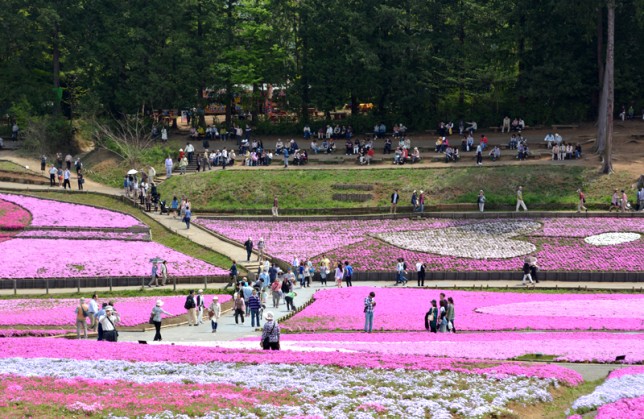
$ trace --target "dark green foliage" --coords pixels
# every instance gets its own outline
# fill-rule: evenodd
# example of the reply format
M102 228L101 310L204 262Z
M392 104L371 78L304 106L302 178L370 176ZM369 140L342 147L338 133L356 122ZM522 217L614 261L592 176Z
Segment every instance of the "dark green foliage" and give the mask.
M213 92L215 101L232 106L234 95L241 95L243 109L258 115L265 104L262 96L269 85L284 93L276 101L279 107L305 117L310 106L329 113L350 104L373 103L372 115L350 121L356 131L370 130L373 122L383 120L388 127L399 121L414 129L433 128L440 120L477 120L480 126L498 125L504 115L521 116L531 125L561 121L594 120L599 89L598 44L603 42L598 31L599 9L605 9L605 1L453 0L192 0L171 3L161 0L138 2L105 0L5 1L0 9L0 114L5 115L15 103L28 102L31 116L61 112L67 118L87 112L120 116L157 109L202 108L213 100L202 97L205 90ZM623 105L641 110L644 85L644 13L643 0L620 0L616 9L615 97L617 113ZM258 132L285 133L292 125L273 126L267 123L257 125ZM53 87L59 83L63 89L62 103L58 105Z

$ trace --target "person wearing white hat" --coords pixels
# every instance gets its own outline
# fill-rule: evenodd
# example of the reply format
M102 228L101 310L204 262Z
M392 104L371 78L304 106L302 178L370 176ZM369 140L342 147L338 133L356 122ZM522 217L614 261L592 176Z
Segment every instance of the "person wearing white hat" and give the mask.
M220 304L218 300L218 296L214 295L213 300L208 309L208 313L211 323L212 333L217 333L218 321L221 315L221 308Z
M156 332L153 341L161 341L162 339L160 332L162 321L162 314L169 315L167 316L172 316L172 314L162 309L163 304L164 304L162 300L157 300L155 305L152 310L150 317L150 322L154 324Z
M280 327L275 320L272 312L267 311L264 316L266 320L264 324L263 329L260 345L264 350L280 350L280 345L279 341L280 337Z
M203 324L203 313L205 305L205 303L202 289L199 289L198 292L197 296L195 298L196 307L197 319L198 324Z
M105 306L105 314L99 317L99 321L102 327L104 340L111 342L117 342L118 338L118 333L115 326L120 320L120 318L111 305Z

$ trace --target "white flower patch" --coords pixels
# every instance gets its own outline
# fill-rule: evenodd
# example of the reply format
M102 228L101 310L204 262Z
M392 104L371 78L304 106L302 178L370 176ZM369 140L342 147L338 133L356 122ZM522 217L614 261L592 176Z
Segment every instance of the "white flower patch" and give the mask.
M548 386L559 384L555 379L542 379L517 376L499 377L451 372L435 372L407 370L354 369L292 364L264 364L252 365L220 363L189 365L178 363L159 363L100 360L38 359L9 358L0 360L0 374L10 374L18 376L46 376L71 379L80 376L88 379L107 380L123 380L140 383L164 382L181 384L186 381L197 383L222 383L269 391L296 391L306 402L296 406L251 406L262 413L262 418L267 419L295 416L316 416L342 419L381 417L377 412L363 411L365 406L376 406L389 417L420 418L487 417L510 411L505 407L510 401L528 404L552 401ZM204 418L257 418L254 413L240 408L236 410L220 410L204 416ZM145 418L170 419L186 418L185 415L163 412L149 414ZM95 409L101 406L80 404L74 407L80 412ZM111 418L109 412L101 412Z
M614 232L610 233L606 233L590 236L585 238L584 241L589 244L597 246L604 246L615 245L639 240L641 237L641 235L637 233L621 233Z
M534 244L527 242L513 239L513 237L528 234L542 227L539 223L531 221L520 221L504 220L498 221L477 223L442 229L385 233L375 235L380 239L395 246L410 250L443 255L475 259L500 258L510 258L535 252L536 248Z
M644 395L644 374L636 374L634 375L626 375L616 378L611 378L607 380L590 394L582 396L573 403L572 410L584 412L595 409L605 404L612 403L624 398L632 398L639 397Z

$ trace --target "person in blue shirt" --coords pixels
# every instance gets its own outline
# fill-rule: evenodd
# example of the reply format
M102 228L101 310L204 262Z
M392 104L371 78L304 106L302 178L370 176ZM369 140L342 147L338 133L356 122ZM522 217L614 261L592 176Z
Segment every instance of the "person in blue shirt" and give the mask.
M345 261L344 264L345 265L344 272L344 280L346 284L347 288L352 286L352 281L353 269L351 265L350 265L348 261Z
M186 208L183 221L184 221L188 229L190 228L191 212L190 208L188 207L186 207Z

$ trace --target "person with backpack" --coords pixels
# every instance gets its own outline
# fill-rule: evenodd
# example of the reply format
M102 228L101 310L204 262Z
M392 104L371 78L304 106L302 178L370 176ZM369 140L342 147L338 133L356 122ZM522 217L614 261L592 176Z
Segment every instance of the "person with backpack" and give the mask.
M347 288L352 286L352 281L353 269L351 265L350 265L348 261L345 261L344 264L345 265L344 270L344 280L346 284Z
M89 306L85 302L85 298L80 298L79 303L75 310L76 318L76 324L77 338L81 340L81 329L83 332L83 338L87 340L87 318L89 315Z
M185 302L184 307L187 311L188 317L188 325L190 326L197 325L196 310L196 304L194 296L194 290L190 290Z

